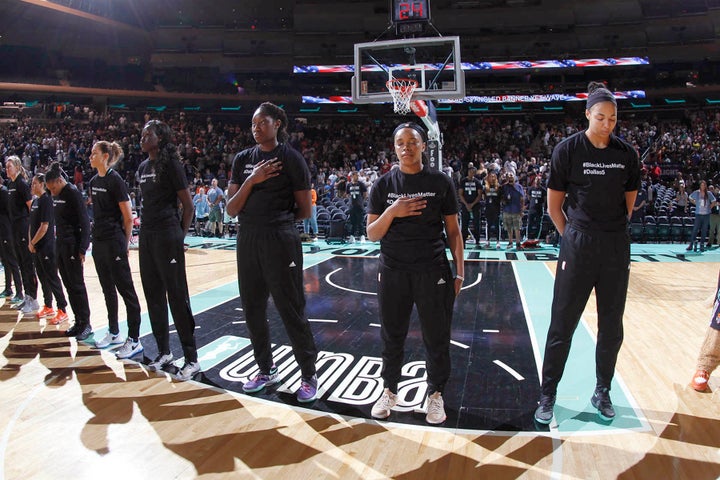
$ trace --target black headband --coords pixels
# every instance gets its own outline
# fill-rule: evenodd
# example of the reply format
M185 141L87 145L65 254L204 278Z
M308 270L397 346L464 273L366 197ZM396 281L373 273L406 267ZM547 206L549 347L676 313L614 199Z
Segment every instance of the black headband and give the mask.
M618 104L614 96L608 89L604 88L598 88L589 94L587 100L586 109L589 110L593 106L598 103L609 101L616 105Z
M401 129L408 128L412 129L418 132L421 136L423 142L427 142L427 136L425 130L421 126L416 123L412 122L408 122L400 124L396 127L393 133L393 138Z

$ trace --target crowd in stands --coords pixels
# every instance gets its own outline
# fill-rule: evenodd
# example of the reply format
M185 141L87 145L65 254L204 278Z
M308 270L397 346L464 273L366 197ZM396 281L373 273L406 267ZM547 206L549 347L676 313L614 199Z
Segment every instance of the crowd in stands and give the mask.
M0 123L0 156L18 155L29 172L43 171L51 161L60 161L73 176L72 181L83 191L92 173L88 160L91 146L97 140L118 141L126 155L116 169L126 181L131 192L137 193L136 169L144 157L140 149L140 131L149 118L160 118L172 127L188 179L195 193L203 186L206 191L214 179L222 191L227 188L233 155L254 143L247 119L231 116L213 117L192 112L165 113L147 112L136 113L110 110L99 112L88 106L45 104ZM561 120L559 116L541 119L494 116L453 116L439 119L443 137L443 169L458 182L466 175L469 166L476 167L476 177L482 181L488 173L495 172L502 180L507 172L513 172L517 182L526 190L537 176L544 185L553 148L562 140L585 126L584 120ZM720 147L720 110L698 110L683 112L673 119L644 118L619 120L615 133L635 146L643 162L643 178L647 196L640 220L644 224L646 216L657 215L663 206L666 211L677 208L676 195L682 185L689 194L705 179L712 190L720 184L720 166L717 152ZM337 199L345 199L352 172L369 189L376 178L389 170L395 162L390 134L398 118L336 117L303 117L291 121L289 142L307 158L317 195L318 215L333 205L347 215L348 201L339 206ZM327 234L328 224L323 224L315 234ZM681 216L693 214L689 205Z

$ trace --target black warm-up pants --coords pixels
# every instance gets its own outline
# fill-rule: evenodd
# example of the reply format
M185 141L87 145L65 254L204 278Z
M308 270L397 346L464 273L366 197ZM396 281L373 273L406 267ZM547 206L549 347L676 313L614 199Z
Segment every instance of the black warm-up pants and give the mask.
M237 241L237 256L239 289L246 322L253 348L256 361L261 372L268 373L273 365L270 334L266 311L270 293L283 322L295 356L304 378L312 377L316 372L317 350L311 329L305 313L305 302L303 275L303 260L301 242L298 232L293 225L266 227L246 224L239 226Z
M90 325L90 311L88 297L84 279L84 265L76 246L72 244L56 242L58 269L63 283L67 292L69 302L73 312L75 320L75 324L82 326Z
M34 265L43 295L43 301L45 306L52 308L53 304L53 298L54 296L58 309L65 311L67 307L67 302L58 273L58 269L56 255L54 250L51 246L43 251L37 251L33 256Z
M120 233L113 238L105 239L94 239L93 244L93 258L98 277L104 296L108 314L109 331L116 336L119 332L118 317L118 292L122 296L126 309L128 328L128 337L137 340L139 336L141 309L132 278L129 262L126 238L124 234Z
M461 212L462 234L463 240L467 240L470 229L470 218L472 212L472 233L477 243L480 244L480 230L481 210L481 206L479 203L474 205L471 211L468 211L464 204L461 207Z
M159 231L150 231L141 227L139 242L139 262L142 285L146 299L152 330L157 343L159 353L164 354L170 353L169 339L168 304L181 343L186 363L197 362L197 352L194 334L195 322L191 309L186 276L184 245L184 231L178 226Z
M37 298L37 280L33 264L32 255L28 247L28 225L29 219L26 217L14 221L12 227L15 251L17 258L22 279L22 283L25 295L28 295L35 299ZM19 290L16 294L20 295Z
M542 211L532 211L528 214L527 233L527 239L538 239L542 230L542 222L544 215Z
M550 327L547 335L542 374L542 394L555 395L567 361L573 335L591 292L595 288L598 318L598 330L596 350L596 386L610 388L618 355L623 339L623 317L629 279L630 257L630 240L627 232L582 232L568 224L565 229L557 263Z
M15 286L15 290L18 296L22 296L23 285L17 257L15 251L14 241L12 237L4 237L0 239L0 260L3 264L5 276L5 291L12 291L12 283L14 282Z
M392 269L382 265L379 268L378 299L380 308L383 367L381 374L386 388L397 394L404 357L404 346L408 331L413 304L417 306L423 341L426 351L426 364L428 393L443 392L451 371L450 352L450 340L453 306L455 297L453 276L449 266L441 270L434 270L415 272Z

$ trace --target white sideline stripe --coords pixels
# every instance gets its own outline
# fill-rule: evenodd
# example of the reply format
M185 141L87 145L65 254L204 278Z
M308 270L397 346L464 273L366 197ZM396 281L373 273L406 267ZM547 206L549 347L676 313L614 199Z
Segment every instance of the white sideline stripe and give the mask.
M381 327L381 325L376 323L370 323L369 326L374 327L379 327L377 328Z
M326 319L309 319L307 320L311 322L326 323L338 323L338 320Z
M521 381L525 379L525 378L516 371L502 361L496 359L492 362L505 370L509 373L519 381Z
M457 346L462 348L464 349L468 349L469 347L469 346L453 340L451 340L450 343Z
M499 330L495 329L483 329L482 332L485 333L499 333Z

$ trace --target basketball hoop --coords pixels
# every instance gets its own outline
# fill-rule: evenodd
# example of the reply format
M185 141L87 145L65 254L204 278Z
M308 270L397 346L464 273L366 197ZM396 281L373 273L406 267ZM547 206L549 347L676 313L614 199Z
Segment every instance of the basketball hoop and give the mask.
M406 78L392 78L385 83L393 100L394 112L401 114L408 114L411 110L410 102L413 94L418 85L418 81Z

